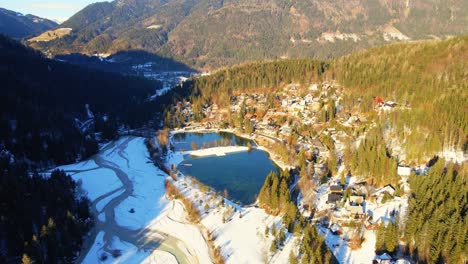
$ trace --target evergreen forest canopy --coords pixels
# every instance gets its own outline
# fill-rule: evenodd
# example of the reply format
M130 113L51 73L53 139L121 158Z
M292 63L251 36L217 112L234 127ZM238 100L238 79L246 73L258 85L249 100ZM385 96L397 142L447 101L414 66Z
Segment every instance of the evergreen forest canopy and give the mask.
M315 82L336 80L346 91L343 104L345 112L359 111L373 119L386 129L378 133L396 135L406 151L408 160L426 161L444 149L466 152L468 147L468 87L467 75L468 47L468 36L441 41L425 41L384 46L353 54L334 61L324 62L313 60L283 60L264 63L250 64L220 70L211 75L199 78L194 81L192 98L195 114L201 111L201 106L206 103L216 103L222 106L228 106L231 95L247 92L261 92L273 94L277 93L281 87L291 83L308 84ZM396 102L402 106L402 110L384 113L379 118L375 118L373 97L377 96Z
M419 177L415 176L411 178L410 185L413 193L409 203L408 213L403 232L403 240L408 243L409 252L423 263L462 263L466 260L468 249L468 186L467 182L468 172L467 164L457 164L449 163L447 166L445 161L440 158L436 163L429 171L426 177Z
M371 111L373 107L373 97L380 97L387 101L395 101L407 110L390 112L380 118L381 122L386 122L391 131L403 144L409 160L430 158L442 149L462 151L466 153L468 146L468 80L468 35L443 41L426 41L407 44L394 44L356 53L342 58L334 62L329 74L337 79L340 84L350 91L350 96L345 99L345 107L350 110L358 106L358 98L362 99L359 109L365 112Z
M242 93L257 92L276 93L279 87L285 84L294 83L299 83L303 84L320 81L324 72L329 68L329 63L311 59L294 59L292 60L284 60L261 63L253 63L220 70L209 76L198 78L194 81L193 98L196 103L217 103L225 107L230 104L230 96Z
M183 96L172 91L153 100L147 100L162 85L158 82L130 76L98 71L47 59L41 54L5 36L0 35L0 130L0 263L73 263L83 243L83 237L93 225L94 220L89 210L90 204L71 177L59 170L43 175L36 172L89 157L98 152L98 140L113 140L117 135L117 129L122 126L131 127L142 127L175 98ZM91 119L92 129L79 127ZM92 113L87 113L86 104ZM177 89L182 92L187 89Z
M96 137L81 130L77 124L77 119L84 121L89 119L85 106L89 105L90 110L94 113L94 128L96 132L102 132L103 138L114 138L118 125L127 125L133 127L141 126L153 117L159 106L157 102L148 102L148 97L159 87L160 83L139 78L92 70L44 58L41 54L14 41L4 36L0 36L0 77L2 84L0 88L1 95L0 102L0 140L2 148L11 151L17 161L22 160L34 162L33 166L47 167L53 164L60 164L73 162L78 158L84 158L93 154L97 151Z

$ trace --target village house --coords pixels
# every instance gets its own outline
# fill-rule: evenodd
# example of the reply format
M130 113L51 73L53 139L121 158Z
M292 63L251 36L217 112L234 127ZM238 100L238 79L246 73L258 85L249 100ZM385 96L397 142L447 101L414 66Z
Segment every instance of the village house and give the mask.
M329 228L331 232L335 235L340 235L342 234L342 230L340 226L338 224L334 223L333 223Z
M397 174L400 176L410 176L411 172L411 168L410 167L402 166L398 166L397 169Z
M389 107L393 108L397 106L397 103L392 101L387 101L386 103L385 101L385 106L388 107Z
M390 264L392 261L393 260L391 256L387 253L382 253L384 254L378 255L375 257L375 262L381 264Z
M330 191L331 193L335 193L342 194L343 190L342 186L340 185L333 185L331 186L330 187Z
M345 208L350 215L353 216L360 216L364 214L364 212L362 204L364 203L364 199L362 196L358 196L352 195L347 200L345 206Z
M342 197L342 195L337 193L329 193L328 196L327 203L334 204L337 202L341 201Z
M389 195L393 196L395 192L395 188L391 185L390 184L376 190L373 194L373 196L380 197L378 196L382 196L386 193L391 194Z

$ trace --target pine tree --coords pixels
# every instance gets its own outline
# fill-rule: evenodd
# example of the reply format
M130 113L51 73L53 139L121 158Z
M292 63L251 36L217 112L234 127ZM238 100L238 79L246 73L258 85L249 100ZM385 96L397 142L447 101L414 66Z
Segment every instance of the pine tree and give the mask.
M276 237L272 242L271 246L270 247L270 251L271 253L275 253L277 250L277 242Z
M286 239L285 233L283 229L281 228L279 233L278 242L279 246L283 246Z
M384 250L385 246L385 228L384 224L382 224L378 226L376 230L376 246L375 244L376 251L380 251Z
M289 256L289 264L298 264L297 258L293 251L294 250L291 250Z

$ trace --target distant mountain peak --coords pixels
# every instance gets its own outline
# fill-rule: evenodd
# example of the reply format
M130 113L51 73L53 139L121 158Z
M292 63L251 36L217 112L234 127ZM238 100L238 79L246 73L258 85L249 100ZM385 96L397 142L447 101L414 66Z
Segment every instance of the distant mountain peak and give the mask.
M18 12L0 8L0 33L7 35L13 38L19 39L39 34L50 29L54 28L59 25L54 21L29 14L25 15Z
M36 48L50 51L54 54L73 53L114 53L124 50L142 50L168 57L174 58L199 69L210 69L255 60L307 57L326 59L349 53L353 51L391 42L445 37L451 35L468 34L468 29L464 10L468 10L468 4L465 0L441 1L423 0L399 1L389 0L331 1L308 0L289 2L278 0L259 1L237 0L117 0L113 2L96 3L85 8L63 23L62 27L73 28L74 32L73 36L45 44L37 43L31 44Z

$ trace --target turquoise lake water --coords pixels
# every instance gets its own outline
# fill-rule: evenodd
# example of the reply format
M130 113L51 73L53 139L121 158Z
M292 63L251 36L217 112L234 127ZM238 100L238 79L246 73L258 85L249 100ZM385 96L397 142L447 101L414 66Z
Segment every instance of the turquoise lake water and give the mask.
M249 142L253 147L256 144L251 140L239 137L231 133L225 132L221 132L217 133L213 132L205 133L198 133L191 132L187 133L175 133L172 139L172 143L176 151L183 150L192 150L195 142L196 149L212 147L217 146L246 146Z
M250 152L244 152L232 153L225 156L193 157L187 154L184 158L184 161L179 164L178 169L184 174L194 177L204 184L213 188L218 192L223 192L225 189L229 192L227 197L242 205L248 205L254 203L267 175L272 171L277 172L278 169L266 152L260 150L252 149ZM193 140L195 137L202 146L204 142L213 142L210 140L217 139L216 133L208 133L204 135L188 135L192 133L187 133L185 139ZM234 145L243 145L248 144L243 140L236 140ZM235 135L229 134L224 136L230 138Z

